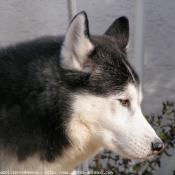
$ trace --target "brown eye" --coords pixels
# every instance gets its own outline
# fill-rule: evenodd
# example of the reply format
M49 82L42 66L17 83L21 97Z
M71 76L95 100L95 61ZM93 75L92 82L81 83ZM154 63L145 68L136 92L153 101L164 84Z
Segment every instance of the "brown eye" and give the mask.
M128 106L126 107L130 106L130 101L127 99L119 99L120 103L124 106Z

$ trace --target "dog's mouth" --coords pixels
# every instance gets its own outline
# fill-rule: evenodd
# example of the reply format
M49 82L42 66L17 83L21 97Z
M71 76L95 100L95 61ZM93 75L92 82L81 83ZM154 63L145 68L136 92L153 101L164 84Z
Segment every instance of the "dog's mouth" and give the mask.
M148 159L152 159L152 158L156 156L152 153L150 154L148 154L144 157L142 157L130 155L122 148L118 142L113 139L112 140L113 142L119 151L121 155L132 160L139 161L140 162L144 162Z

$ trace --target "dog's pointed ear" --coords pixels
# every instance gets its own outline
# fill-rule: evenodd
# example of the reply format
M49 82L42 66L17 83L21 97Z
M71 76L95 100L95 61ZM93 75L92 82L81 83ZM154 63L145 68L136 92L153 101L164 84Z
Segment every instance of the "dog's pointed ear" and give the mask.
M92 45L89 32L88 19L86 13L83 11L76 15L71 22L67 30L67 31L64 42L62 47L61 54L62 59L61 60L61 66L65 69L81 71L86 72L91 72L92 70L92 66L89 60L88 59L88 55L94 48L93 43Z
M129 20L125 17L123 16L115 20L112 24L107 30L104 34L110 36L115 39L117 43L119 48L124 49L126 49L129 39Z

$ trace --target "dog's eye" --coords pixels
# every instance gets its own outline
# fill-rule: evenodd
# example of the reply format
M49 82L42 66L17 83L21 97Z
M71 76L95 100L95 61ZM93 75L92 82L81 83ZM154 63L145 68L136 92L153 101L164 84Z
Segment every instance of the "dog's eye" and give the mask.
M130 101L127 99L119 99L120 103L124 106L128 106L126 107L130 106Z

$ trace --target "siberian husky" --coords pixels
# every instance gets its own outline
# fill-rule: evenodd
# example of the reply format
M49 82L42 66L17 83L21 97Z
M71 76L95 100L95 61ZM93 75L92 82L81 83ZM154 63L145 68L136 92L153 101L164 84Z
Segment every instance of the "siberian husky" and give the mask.
M65 36L52 37L48 36L10 46L1 49L0 54L0 171L36 171L43 175L47 171L71 171L85 160L94 155L102 148L110 150L129 159L144 160L157 154L163 149L164 145L153 129L146 120L141 111L140 104L142 100L142 95L140 82L136 73L129 63L127 59L126 47L128 43L129 35L129 23L127 17L120 17L108 28L104 35L98 36L91 36L89 32L88 19L85 12L80 12L73 19L68 28Z

